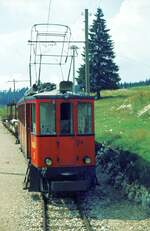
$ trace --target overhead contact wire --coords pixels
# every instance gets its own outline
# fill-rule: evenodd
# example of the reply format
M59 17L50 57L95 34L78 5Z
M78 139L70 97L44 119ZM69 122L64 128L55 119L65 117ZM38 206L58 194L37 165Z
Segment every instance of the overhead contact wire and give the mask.
M49 1L48 16L47 19L47 24L49 24L51 11L52 0Z

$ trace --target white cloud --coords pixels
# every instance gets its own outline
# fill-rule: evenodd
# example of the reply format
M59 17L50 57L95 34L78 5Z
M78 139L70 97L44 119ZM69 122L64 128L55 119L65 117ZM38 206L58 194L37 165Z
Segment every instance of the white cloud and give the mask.
M119 62L120 68L121 77L123 77L123 80L130 81L140 80L145 78L149 76L150 72L149 60L150 48L149 44L150 42L150 33L149 29L150 13L149 15L150 9L150 0L124 0L122 4L119 12L112 20L110 24L112 29L111 31L113 38L115 42L115 48L117 55L117 61Z

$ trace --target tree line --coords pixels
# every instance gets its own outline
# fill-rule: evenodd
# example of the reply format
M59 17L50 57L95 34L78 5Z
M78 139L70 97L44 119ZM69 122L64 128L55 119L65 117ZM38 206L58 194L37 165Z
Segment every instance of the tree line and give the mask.
M146 86L150 86L150 79L146 79L145 81L131 82L124 82L119 84L119 88L126 88L139 87Z
M4 90L2 91L1 89L0 94L0 105L6 105L11 103L18 102L20 98L22 98L24 94L28 88L21 88L23 89L19 89L15 91L15 92L10 89L8 90Z
M15 92L11 90L12 89L0 91L0 105L6 105L14 102L18 102L24 95L24 93L29 89L27 88L21 88L23 89L19 89L15 91ZM146 79L145 81L134 82L130 83L132 82L126 82L118 84L118 88L120 89L121 88L130 88L135 87L150 86L150 79Z

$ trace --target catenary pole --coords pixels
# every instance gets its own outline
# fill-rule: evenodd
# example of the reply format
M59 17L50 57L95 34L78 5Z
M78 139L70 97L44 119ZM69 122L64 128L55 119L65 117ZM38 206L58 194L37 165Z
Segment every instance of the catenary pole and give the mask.
M88 95L90 92L90 84L89 69L89 47L88 32L88 23L89 25L88 18L88 9L85 9L85 90Z

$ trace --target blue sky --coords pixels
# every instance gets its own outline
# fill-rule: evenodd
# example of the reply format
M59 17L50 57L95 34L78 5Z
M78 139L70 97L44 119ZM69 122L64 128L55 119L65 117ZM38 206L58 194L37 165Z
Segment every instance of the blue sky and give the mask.
M114 49L116 54L116 61L120 68L120 76L123 82L124 81L130 82L142 80L149 78L150 68L149 62L150 46L149 47L150 39L150 32L148 31L150 18L150 0L75 0L52 0L50 18L50 22L55 23L60 23L68 25L71 27L74 39L84 38L84 17L82 13L86 7L91 14L90 19L91 22L93 18L97 7L101 7L104 13L105 18L107 21L107 26L110 30L111 35L115 45ZM18 80L28 79L29 46L27 42L30 37L30 30L33 24L47 21L49 0L1 0L0 3L0 61L1 65L0 72L0 89L7 89L13 86L6 81L14 79L15 78ZM18 84L17 87L22 87L23 84ZM45 78L46 81L51 81L53 80ZM28 85L25 82L23 85Z

